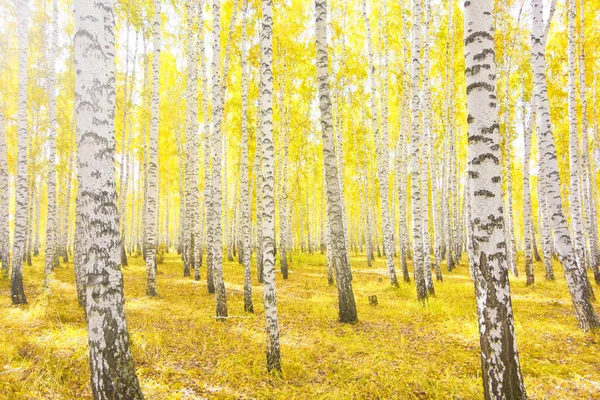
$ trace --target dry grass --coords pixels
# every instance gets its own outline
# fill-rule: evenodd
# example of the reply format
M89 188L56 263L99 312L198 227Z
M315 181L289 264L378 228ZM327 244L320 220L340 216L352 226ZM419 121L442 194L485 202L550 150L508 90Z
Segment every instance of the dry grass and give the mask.
M390 287L381 260L370 270L362 257L353 257L354 283L360 322L351 326L336 323L336 290L327 285L323 255L294 255L289 281L277 280L278 300L284 374L270 377L265 371L262 287L255 282L253 295L256 314L222 323L214 320L214 296L207 294L205 282L182 277L182 265L176 254L167 254L158 274L158 298L150 299L145 296L144 267L140 257L130 258L130 266L125 269L126 310L138 376L147 399L257 398L308 399L392 398L407 399L478 399L482 397L474 293L466 265L445 276L445 281L436 285L437 296L423 306L417 302L414 286L403 284L398 290ZM42 291L42 257L24 270L28 306L10 306L9 281L0 281L0 399L78 399L90 397L85 321L76 301L72 263L57 269L50 296ZM557 282L544 282L540 264L536 272L542 279L532 288L525 288L524 278L511 279L519 348L527 393L534 399L600 399L600 332L584 333L578 330L564 280L557 265ZM242 270L238 263L226 263L225 270L230 315L243 315ZM379 306L368 305L368 295L378 295Z

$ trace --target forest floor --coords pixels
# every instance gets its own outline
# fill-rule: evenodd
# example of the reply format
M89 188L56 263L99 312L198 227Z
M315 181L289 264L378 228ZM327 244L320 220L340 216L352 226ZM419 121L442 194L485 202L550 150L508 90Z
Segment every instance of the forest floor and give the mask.
M352 326L337 323L336 289L327 285L324 255L294 255L287 282L277 273L277 288L283 372L282 376L269 376L265 370L264 318L261 283L253 282L254 315L243 313L242 267L236 262L227 262L224 268L229 315L246 317L215 321L215 296L207 294L204 267L200 283L182 276L182 263L176 254L170 253L159 267L156 298L145 297L145 268L141 257L130 257L130 266L124 269L127 319L138 376L146 399L258 398L263 399L361 399L365 398L432 399L482 399L478 332L475 311L474 291L466 263L444 276L444 282L435 284L436 295L424 305L417 302L415 285L401 284L399 289L390 287L383 260L379 258L373 268L367 268L364 256L353 257L354 287L360 322ZM62 264L56 271L50 294L42 292L43 257L36 257L32 266L24 266L25 289L30 304L11 307L8 280L0 280L0 399L90 399L86 324L82 311L77 304L72 263ZM583 333L578 328L561 269L556 265L557 282L544 282L541 263L536 268L538 280L534 287L525 287L524 277L511 278L516 333L527 394L533 399L600 399L600 331ZM379 306L369 306L368 295L378 295Z

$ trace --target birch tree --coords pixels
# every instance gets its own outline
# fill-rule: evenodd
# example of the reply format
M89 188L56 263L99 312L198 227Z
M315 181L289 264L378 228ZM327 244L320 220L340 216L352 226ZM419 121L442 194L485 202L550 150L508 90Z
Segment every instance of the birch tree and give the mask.
M352 276L349 264L343 220L343 212L339 182L337 163L334 145L334 137L332 121L332 107L330 93L328 69L327 16L327 0L315 0L316 16L316 43L317 51L316 58L319 104L323 146L323 156L325 173L327 214L327 227L329 235L331 259L336 276L336 282L338 293L338 309L340 322L353 323L357 321L356 306L352 286ZM388 247L390 253L393 259L393 247Z
M18 0L17 5L18 47L18 84L17 135L17 164L14 225L11 282L11 297L13 305L27 303L23 286L22 267L27 237L27 214L29 206L27 175L27 144L28 130L27 119L28 115L27 108L28 103L27 88L28 43L29 5L29 0Z
M186 234L184 246L184 276L190 276L192 268L196 272L195 248L197 244L197 225L199 221L198 182L198 142L197 135L198 131L197 114L197 57L194 27L195 23L195 0L187 0L186 4L188 32L187 43L187 72L188 76L186 90L186 161L185 165L186 205L186 214L185 218Z
M2 268L0 272L0 278L8 278L10 257L9 222L9 209L10 193L7 156L7 140L6 136L4 115L0 110L0 186L7 189L0 191L0 261L2 264Z
M533 94L536 105L538 148L538 153L540 157L540 166L544 169L542 178L545 188L544 192L555 238L554 243L563 267L564 272L580 327L584 330L600 326L600 322L590 302L589 289L586 284L585 272L578 263L566 220L563 213L558 168L550 118L549 105L545 72L546 67L545 56L545 39L543 15L543 6L541 0L532 0L532 14L533 24L531 37L534 84L534 90Z
M579 157L579 137L577 117L577 110L575 68L575 25L576 23L575 0L567 0L568 6L567 14L568 26L568 109L569 131L569 171L570 175L569 190L569 201L573 232L576 261L583 274L585 274L585 238L582 209L580 184L579 179L581 175ZM585 279L587 282L587 275Z
M75 102L77 125L78 178L81 201L81 225L93 240L87 241L77 248L81 253L85 274L86 314L88 322L88 332L92 391L95 399L143 399L130 351L128 332L124 311L123 280L120 264L120 238L114 166L115 65L114 58L114 31L115 25L112 0L105 0L99 3L88 0L76 0L74 4L75 23L74 58L76 67Z
M526 282L527 287L534 284L535 279L533 266L532 243L535 239L533 230L531 198L530 177L530 160L531 154L532 132L535 105L533 103L530 107L527 123L523 122L524 136L523 171L523 205L524 227L524 246L525 260ZM525 118L525 107L523 107L523 118ZM525 105L524 95L522 100Z
M242 246L240 252L244 269L244 310L247 312L253 312L251 276L251 251L250 228L251 223L250 206L249 202L250 198L248 186L248 126L248 63L247 34L246 27L248 14L248 0L242 0L242 28L241 51L242 78L241 82L242 88L242 103L241 128L242 132L241 145L241 158L240 187L242 207Z
M376 81L371 38L371 31L369 19L366 8L366 0L363 0L362 9L367 31L367 42L369 63L370 95L371 117L371 126L375 139L377 166L382 218L383 232L383 236L385 248L391 250L386 252L386 264L388 269L391 285L397 287L398 285L394 264L394 246L393 234L389 212L389 200L388 185L389 173L388 162L389 156L387 131L382 130L380 137L377 107Z
M586 61L585 52L585 2L580 0L580 32L579 39L580 43L579 62L579 84L581 108L581 165L583 169L582 180L582 184L583 196L585 208L585 222L588 244L588 264L593 270L596 284L600 284L600 270L598 266L600 259L600 250L598 247L598 237L596 225L596 211L595 192L593 184L595 181L592 177L593 172L590 165L588 135L588 118L586 92L587 87L586 82L586 72L585 65Z
M470 218L472 233L472 248L470 261L474 280L480 336L483 384L485 399L527 399L522 379L514 329L507 260L502 198L498 114L496 102L496 64L495 59L493 18L494 4L492 0L482 0L475 2L466 1L464 18L465 32L466 87L468 119L468 148L469 156L468 167Z
M275 226L274 219L275 215L274 198L274 152L273 129L273 73L272 69L273 61L273 30L272 0L262 0L262 12L260 38L261 66L260 73L261 123L262 133L261 138L262 146L262 173L261 190L263 207L262 222L262 250L264 289L264 303L267 340L266 351L267 368L268 372L281 371L281 363L275 280Z
M421 111L420 96L420 81L421 67L420 63L421 47L420 49L422 12L421 9L421 0L413 0L413 31L411 65L411 75L412 97L411 104L412 122L411 145L412 154L411 157L411 195L413 243L413 255L414 275L417 291L417 296L419 300L423 300L427 298L428 292L424 274L423 233L423 214L421 194L420 157L421 142L420 139L420 115Z
M146 195L147 209L146 224L145 228L146 232L145 236L146 240L146 260L147 279L146 294L149 296L156 296L156 280L157 222L158 215L157 208L159 190L157 186L158 146L159 122L159 77L161 34L161 5L160 0L154 0L153 33L152 81L152 93L151 116L148 170L148 191Z
M223 118L223 103L221 98L222 92L220 73L220 58L221 54L220 39L220 4L221 0L213 0L213 41L212 50L213 54L212 65L212 102L213 106L212 135L213 152L212 199L213 203L212 208L212 221L213 225L212 252L213 279L215 287L216 301L216 317L222 319L227 317L227 309L225 288L222 271L222 210L221 165L222 147L221 126Z
M47 183L47 194L48 198L47 207L46 238L45 264L44 271L44 286L47 287L50 279L52 270L55 265L57 246L57 238L58 232L56 228L57 224L56 179L56 142L57 128L56 105L56 74L55 59L58 49L58 0L52 0L52 27L50 47L48 57L48 76L47 80L48 100L49 136L48 140L49 156L48 163L49 163Z

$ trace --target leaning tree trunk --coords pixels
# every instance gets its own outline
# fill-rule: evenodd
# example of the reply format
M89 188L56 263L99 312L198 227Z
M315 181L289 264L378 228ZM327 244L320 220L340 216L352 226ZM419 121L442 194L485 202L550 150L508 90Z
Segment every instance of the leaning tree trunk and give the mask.
M253 312L251 277L251 255L250 230L251 221L248 182L248 131L247 127L248 113L248 66L247 59L248 55L246 33L248 0L243 0L242 32L241 47L242 82L242 103L241 128L242 132L241 145L240 189L242 209L242 246L240 252L244 269L244 310L247 312Z
M213 204L212 208L213 234L212 252L213 264L213 279L215 287L216 299L216 317L222 320L227 316L226 294L222 271L222 199L221 170L222 142L221 127L223 119L223 102L221 98L222 91L220 75L220 0L213 0L213 34L212 85L213 123L212 127L213 141L213 173L212 180Z
M22 267L27 237L27 216L28 210L27 159L27 138L28 134L27 117L27 88L28 30L29 12L27 0L18 0L17 7L17 23L19 27L18 38L18 92L17 127L18 131L17 138L17 165L15 201L16 207L14 223L12 264L11 281L11 298L13 304L23 304L27 303L23 286Z
M498 114L496 103L496 67L494 51L493 4L492 0L465 3L465 33L466 87L468 119L468 165L470 220L472 238L470 255L474 280L480 336L482 373L485 399L527 399L522 379L514 329L507 261L502 198Z
M272 0L262 0L262 14L260 39L261 63L260 70L261 90L259 94L261 98L262 132L261 138L262 144L262 175L261 190L263 207L262 230L263 241L261 250L263 261L264 295L265 319L266 323L267 343L266 355L268 372L281 370L279 334L275 282L275 229L274 218L275 214L274 199L274 164L273 119L272 101L273 97L273 73L272 69L273 59L272 45L273 23Z
M534 82L534 100L537 106L537 120L538 152L540 156L540 165L544 170L543 182L546 188L545 193L549 213L552 217L552 224L555 235L555 246L560 258L580 327L585 330L600 326L600 322L590 302L589 289L586 284L585 272L578 263L566 220L564 216L560 191L560 182L556 152L552 135L546 77L545 72L546 67L545 56L543 16L542 0L532 0L533 12L533 26L531 38L533 55L532 59Z
M124 310L123 279L120 264L120 245L119 216L114 168L114 122L115 104L114 17L112 0L104 0L100 6L86 0L76 0L74 4L75 22L74 47L74 58L77 69L75 89L75 107L77 111L78 163L78 177L81 200L81 224L92 239L77 249L84 254L86 304L92 391L95 399L143 399L129 347L129 338Z
M51 278L51 274L54 267L54 262L56 258L58 230L56 228L58 221L57 217L56 186L56 139L57 133L56 98L55 90L56 86L56 78L55 57L58 51L58 0L53 0L52 5L53 12L52 17L52 30L50 48L49 54L47 87L48 93L49 142L48 144L49 150L47 192L48 199L47 206L46 239L45 261L44 274L44 287L47 288Z
M328 51L326 23L327 19L327 0L315 0L316 15L316 34L317 56L316 60L323 149L323 154L327 200L327 220L330 245L328 249L331 253L331 258L335 274L338 293L338 309L340 322L353 323L357 321L356 306L352 286L352 276L348 260L348 252L344 230L342 205L339 181L337 163L334 145L334 137L332 121L332 109L330 93L328 69ZM393 259L393 247L388 247L390 255Z
M386 251L386 263L388 270L391 285L397 287L398 285L394 264L394 250L393 230L389 213L389 203L388 182L389 178L388 163L389 153L388 146L389 144L386 129L382 129L380 136L377 107L376 82L374 60L371 39L371 31L370 24L366 8L366 0L363 0L363 14L367 30L367 41L369 62L370 92L371 120L372 129L375 139L377 166L380 197L381 204L382 226L384 245L390 251Z
M427 286L424 273L423 234L423 215L420 183L420 153L421 147L420 134L420 115L421 111L420 96L420 78L421 72L420 57L421 53L420 44L420 38L422 14L421 7L421 0L413 0L413 34L411 60L411 86L412 98L411 105L412 123L411 146L412 151L410 172L411 176L411 195L413 242L413 255L414 275L417 291L417 297L420 301L424 301L428 296Z
M146 293L149 296L156 296L156 273L157 267L156 263L157 241L157 219L158 215L157 208L159 193L157 185L158 148L159 120L159 77L161 34L161 5L160 0L154 0L153 33L152 81L151 118L149 149L148 172L148 189L146 195L146 213L145 238L146 258L145 256L147 274Z

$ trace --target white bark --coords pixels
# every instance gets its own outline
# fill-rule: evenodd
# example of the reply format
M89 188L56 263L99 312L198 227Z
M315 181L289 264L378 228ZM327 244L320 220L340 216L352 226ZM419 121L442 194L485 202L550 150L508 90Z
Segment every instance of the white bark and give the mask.
M213 0L213 44L212 49L213 53L212 66L212 93L213 115L212 123L213 163L212 190L213 193L212 218L213 227L212 250L213 281L215 286L216 300L216 316L222 320L227 316L227 312L226 295L222 272L222 200L221 163L222 147L221 126L223 119L223 100L221 99L222 89L220 74L220 57L221 53L220 42L220 4L221 0Z
M0 272L0 278L7 278L9 273L10 253L9 224L9 213L10 191L7 157L7 142L5 130L5 122L3 113L0 110L0 187L6 188L0 192L0 263L2 263L2 269Z
M577 262L576 256L562 208L562 200L560 194L560 185L556 155L551 126L545 69L546 69L543 24L543 9L541 0L532 0L533 14L533 26L531 39L532 45L532 58L534 81L534 100L537 106L538 155L540 153L540 163L544 169L543 181L546 188L545 192L549 213L552 217L552 224L555 235L555 245L561 261L580 327L585 330L595 327L600 326L600 322L591 304L584 274Z
M274 164L273 117L273 73L272 69L273 59L272 47L273 35L273 13L271 0L262 0L262 13L260 38L261 62L260 74L261 88L259 95L261 99L262 133L261 137L262 145L262 173L261 190L263 207L262 224L262 254L263 264L265 317L267 338L267 371L281 371L279 332L275 283L275 228L274 219L275 215L274 192Z
M421 193L421 171L420 164L421 142L420 121L421 117L420 90L420 79L421 69L420 60L421 48L420 50L422 10L421 9L421 0L413 0L413 30L411 64L411 75L412 97L411 106L412 122L411 145L411 166L410 170L411 178L411 193L413 244L413 255L414 275L417 291L417 296L419 300L425 300L428 294L424 271L423 236L423 215Z
M49 149L47 194L48 198L47 207L46 238L45 263L44 274L44 286L47 287L50 279L52 270L56 265L58 245L57 214L56 170L56 139L57 133L56 100L56 75L55 58L58 52L58 0L52 0L52 29L48 65L48 76L47 80L49 132L48 145Z
M241 145L241 153L240 184L242 215L242 246L239 251L242 257L242 263L244 267L244 310L247 312L253 312L251 277L251 255L250 228L251 224L250 205L250 199L248 186L248 131L247 127L248 113L248 77L249 73L247 60L248 54L246 32L246 26L248 14L248 0L243 0L241 54L242 76L242 115L241 128L242 132Z
M95 3L88 0L76 0L74 5L75 15L74 57L76 67L75 104L77 120L78 181L81 199L81 226L93 240L87 241L78 248L85 273L86 313L88 324L92 392L95 399L143 399L130 351L127 327L124 313L123 282L120 264L120 239L114 166L114 127L115 97L114 30L115 26L112 0Z
M371 128L373 132L375 140L378 177L381 206L382 224L383 237L385 248L391 250L386 252L386 263L390 279L391 286L398 286L394 263L394 245L393 234L389 212L389 195L388 191L389 169L389 147L387 130L382 129L380 136L379 127L377 106L376 81L371 36L371 31L369 19L366 8L366 0L363 0L362 8L367 31L367 42L369 63L370 91L371 121Z
M465 2L465 34L466 85L468 120L468 166L470 218L472 233L472 246L470 262L474 279L480 335L483 384L485 399L526 399L521 373L514 329L506 253L506 242L504 227L500 157L500 140L496 94L496 65L494 51L493 0Z
M145 237L147 281L146 292L147 296L156 296L156 273L157 267L156 263L157 241L157 223L158 215L157 204L159 204L159 189L157 183L158 178L157 169L158 163L159 109L160 100L159 93L159 74L161 42L161 5L160 0L154 0L153 33L152 81L151 119L149 149L148 172L148 189L146 195L146 214Z
M187 0L186 3L188 35L187 40L187 75L186 98L186 161L185 165L186 205L185 228L186 234L184 246L184 276L190 276L193 268L196 279L200 279L198 266L195 259L197 242L199 204L198 197L199 193L198 184L198 147L197 88L197 61L196 44L194 28L195 22L195 0Z
M28 172L27 161L27 139L28 135L27 118L27 106L28 98L27 94L28 38L29 11L28 0L19 0L17 4L18 48L18 84L17 135L17 167L16 182L14 227L11 280L11 298L13 304L23 304L27 302L23 288L22 267L27 237L27 214L29 207L27 176Z
M576 108L577 104L576 96L575 61L575 0L567 0L568 6L567 14L568 18L568 107L569 133L569 170L570 174L569 197L570 212L572 221L572 229L574 236L574 244L577 264L585 275L585 238L582 209L580 184L579 137Z
M327 252L331 252L331 259L335 273L338 297L339 322L352 323L357 322L356 306L352 286L352 276L348 261L349 257L344 230L343 214L341 189L339 184L340 180L334 145L334 135L332 121L332 110L328 70L329 63L328 58L327 31L327 0L315 0L316 12L316 36L317 52L316 59L321 129L322 131L324 167L327 198L327 226L330 245ZM393 259L393 247L388 247L388 252Z

